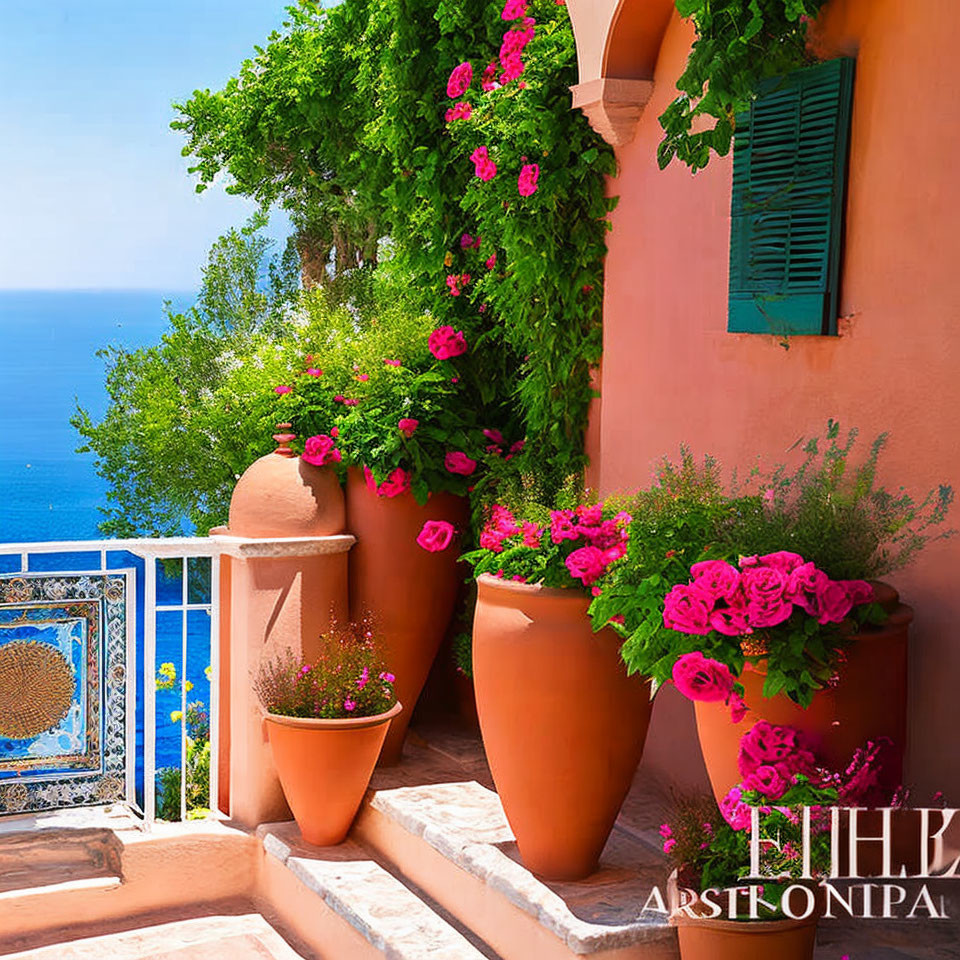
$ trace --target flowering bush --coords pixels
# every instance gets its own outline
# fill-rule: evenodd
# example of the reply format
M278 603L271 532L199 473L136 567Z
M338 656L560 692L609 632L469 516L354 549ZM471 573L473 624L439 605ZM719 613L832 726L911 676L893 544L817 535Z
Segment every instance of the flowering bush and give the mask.
M499 398L483 398L484 365L475 356L463 331L437 325L433 318L396 307L392 312L378 311L376 316L338 312L326 330L326 342L317 343L286 380L291 389L276 397L277 417L288 419L305 440L303 458L310 463L361 467L369 487L385 498L411 493L423 504L430 492L445 490L463 495L478 480L482 455L489 442L483 431L498 428L508 419Z
M679 885L699 891L742 886L740 878L750 875L749 840L752 808L758 808L761 835L777 840L778 845L761 844L761 872L777 879L764 882L763 899L776 905L765 918L776 916L781 889L802 875L802 807L811 807L810 866L815 878L828 876L830 864L830 806L861 806L891 802L877 788L882 744L870 743L857 751L844 772L828 770L820 764L803 734L794 728L759 721L741 737L739 759L741 782L731 789L718 807L710 797L681 800L672 823L664 823L660 829L664 851L677 868Z
M393 685L395 678L384 664L375 636L367 623L341 628L335 625L322 639L323 654L316 662L305 662L290 650L262 664L254 685L261 704L265 712L292 717L328 719L374 716L387 711L396 701Z
M928 528L943 522L953 492L944 486L917 505L905 492L893 495L875 483L877 458L885 440L881 435L858 467L848 463L857 433L851 430L845 443L838 443L839 424L829 422L825 444L816 438L805 444L803 460L793 472L781 466L768 475L752 470L748 482L760 484L761 493L745 493L735 474L731 492L725 492L717 463L709 457L699 464L683 449L679 463L661 462L655 484L632 499L628 557L604 576L590 612L596 628L609 623L624 637L623 655L629 670L652 677L655 686L676 676L675 667L681 657L695 653L718 665L727 672L719 686L735 717L742 714L737 681L747 661L765 663L764 696L782 693L806 707L815 690L831 682L855 631L885 619L865 580L905 563L933 538ZM727 691L726 674L734 681Z
M565 508L554 509L528 501L512 508L496 503L490 510L479 537L480 548L464 555L463 559L473 565L475 575L487 573L521 582L542 583L549 587L574 587L591 588L610 568L626 554L630 515L616 506L599 503L574 503ZM566 497L574 492L569 488Z

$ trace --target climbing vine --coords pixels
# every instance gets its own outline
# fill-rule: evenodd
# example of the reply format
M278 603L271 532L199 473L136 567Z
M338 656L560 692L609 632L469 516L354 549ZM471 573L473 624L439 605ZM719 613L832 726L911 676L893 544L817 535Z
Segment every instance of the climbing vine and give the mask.
M680 94L659 117L665 135L658 149L658 163L664 169L675 156L695 172L707 165L712 151L721 157L729 152L738 113L747 108L763 78L789 72L816 59L807 47L808 27L827 0L676 0L676 7L681 16L693 18L696 35L685 70L676 83ZM699 118L713 118L713 125L704 127L706 121Z
M576 82L576 51L566 7L556 0L388 0L347 0L328 10L311 1L290 9L290 19L220 92L200 91L180 105L175 127L183 132L201 190L224 172L232 190L291 212L303 258L347 270L372 267L388 273L405 289L409 308L427 310L439 323L464 331L472 347L486 351L485 399L513 404L527 447L562 475L583 464L583 436L591 393L589 368L599 360L603 261L611 200L606 196L605 175L615 171L612 152L570 105L569 87ZM484 177L479 176L476 157L486 157Z

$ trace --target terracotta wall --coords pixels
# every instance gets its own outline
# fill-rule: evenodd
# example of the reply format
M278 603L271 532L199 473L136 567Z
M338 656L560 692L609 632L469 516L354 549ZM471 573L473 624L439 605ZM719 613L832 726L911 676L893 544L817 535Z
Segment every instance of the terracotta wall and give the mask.
M685 61L693 31L675 16L667 28L657 61L654 92L641 117L634 141L618 150L621 172L610 188L622 198L614 214L607 269L599 473L601 489L610 491L648 481L654 460L684 443L719 456L727 467L750 464L757 455L778 461L798 437L819 434L829 416L859 427L867 438L888 429L892 436L881 479L920 493L943 480L960 486L960 246L960 112L955 103L955 52L960 46L960 22L950 0L835 0L825 12L823 45L858 56L839 337L793 338L786 350L772 337L726 333L731 161L717 158L695 177L678 164L659 172L654 155L661 132L656 118L675 94L674 82ZM912 650L910 771L922 790L949 789L960 803L960 765L952 734L960 727L960 643L955 626L960 620L959 537L931 547L913 567L889 578L917 611ZM696 778L700 768L687 705L670 696L659 703L648 761L671 769L681 779ZM677 749L687 758L681 770Z

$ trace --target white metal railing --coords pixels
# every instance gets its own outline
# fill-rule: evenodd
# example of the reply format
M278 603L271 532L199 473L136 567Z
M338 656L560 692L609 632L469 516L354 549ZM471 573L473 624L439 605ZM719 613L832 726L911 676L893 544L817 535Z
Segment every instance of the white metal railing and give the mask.
M38 542L0 544L0 557L19 556L19 570L6 570L2 576L35 573L88 576L123 573L128 579L127 610L127 677L134 679L127 684L126 713L126 772L125 789L127 802L139 810L136 797L137 631L136 626L137 568L128 566L119 567L108 562L108 554L126 553L142 559L144 568L144 653L142 679L143 703L143 817L149 825L156 818L156 750L157 614L164 611L181 612L180 725L180 817L185 820L187 813L187 647L190 611L206 611L210 617L210 691L208 712L210 732L209 808L215 815L218 810L219 729L220 680L219 661L219 606L220 560L225 544L241 542L236 537L196 537ZM182 563L181 603L157 603L157 560L177 560ZM210 602L191 603L189 591L189 558L210 558ZM76 555L95 554L99 556L98 569L91 569L78 562L65 562L54 569L31 570L31 557L52 554Z

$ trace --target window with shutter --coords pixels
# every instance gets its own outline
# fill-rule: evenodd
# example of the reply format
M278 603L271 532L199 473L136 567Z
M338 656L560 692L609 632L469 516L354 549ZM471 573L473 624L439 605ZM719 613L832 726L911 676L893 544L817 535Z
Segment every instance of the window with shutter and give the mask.
M765 81L749 111L737 118L734 150L728 331L772 334L835 334L854 68L854 60L842 57Z

